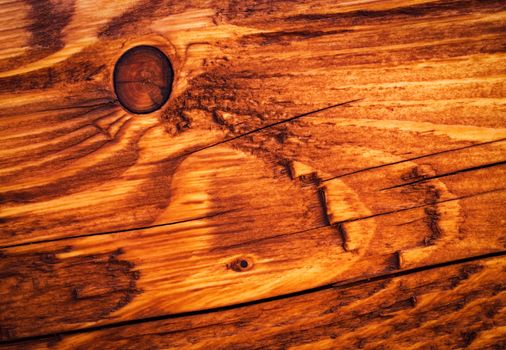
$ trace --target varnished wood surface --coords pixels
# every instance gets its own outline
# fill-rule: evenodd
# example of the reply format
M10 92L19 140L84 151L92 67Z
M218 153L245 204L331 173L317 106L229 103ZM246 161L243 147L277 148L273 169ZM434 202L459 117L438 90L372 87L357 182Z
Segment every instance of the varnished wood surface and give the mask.
M298 161L327 176L338 176L361 169L506 137L504 118L504 10L502 1L397 1L356 3L310 2L242 3L216 2L164 3L93 2L86 5L48 4L37 14L38 24L56 12L70 22L48 32L46 26L26 25L29 48L15 54L6 46L0 76L2 223L0 244L7 245L134 228L177 221L169 216L182 211L171 207L173 175L186 154L277 121L345 101L362 100L320 113L224 144L240 156L244 151L269 171L248 174L288 182L280 163ZM175 67L175 82L171 99L160 112L138 117L125 112L116 100L111 77L117 59L130 47L150 43L165 51ZM5 35L21 31L17 22L9 20L12 12L31 10L24 2L7 2L4 11ZM179 214L177 219L190 219L212 211L220 196L207 195L207 199L198 199L202 212L193 203L187 215ZM202 184L213 178L207 171L219 170L219 164L208 166L205 172L194 171ZM232 187L211 185L219 195Z
M490 254L500 254L506 247L506 108L505 2L501 1L275 1L70 1L0 2L0 96L0 335L4 341L228 306L391 273ZM114 92L113 70L121 55L139 44L157 47L171 60L175 75L170 100L155 112L140 116L125 109ZM487 339L503 338L500 326L488 330ZM495 258L493 271L502 271L503 258ZM319 340L315 346L333 346ZM135 87L141 95L146 85Z
M110 348L133 349L378 349L502 349L506 344L505 332L506 322L505 278L504 257L465 263L357 285L331 287L302 295L206 314L143 323L22 343L23 349L105 349ZM19 346L0 346L3 349L15 349Z
M211 217L141 230L63 240L4 249L0 267L6 277L3 285L5 305L2 309L2 323L12 337L31 336L90 326L229 305L299 291L328 283L370 276L473 256L502 251L505 245L503 228L505 216L504 166L464 171L410 185L406 189L392 188L394 200L384 201L382 192L376 196L379 202L375 205L357 199L358 195L350 191L346 184L360 181L385 187L403 178L394 174L412 174L418 168L401 163L350 175L349 183L334 179L324 182L325 200L331 226L316 221L320 215L306 216L314 210L296 206L294 191L280 192L279 196L299 220L272 225L270 211L282 211L285 206L271 206L255 213L255 206L225 197L217 214ZM447 153L427 157L424 163L428 168L452 168ZM229 157L235 166L220 168L220 174L229 184L238 167L245 168L244 160ZM240 203L255 219L249 223L235 223L240 212L234 211ZM239 178L237 187L228 194L233 199L251 179ZM449 153L463 166L469 149ZM200 162L208 163L216 149L201 153ZM469 153L475 156L491 145L483 145ZM237 265L244 259L249 263L248 269L244 271ZM310 187L303 192L317 198L316 190ZM494 152L484 152L483 158L494 157ZM374 194L374 190L362 185L366 193ZM411 183L413 178L404 177L403 181ZM263 199L272 194L264 191ZM393 174L393 179L386 178L386 174Z

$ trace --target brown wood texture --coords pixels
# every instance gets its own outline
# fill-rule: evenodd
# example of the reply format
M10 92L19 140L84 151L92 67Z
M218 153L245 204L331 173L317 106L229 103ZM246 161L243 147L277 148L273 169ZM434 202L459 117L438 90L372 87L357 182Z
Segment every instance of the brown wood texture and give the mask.
M383 279L358 285L329 287L318 291L214 313L148 322L85 333L80 333L21 343L24 349L105 349L113 347L124 349L261 349L269 348L296 349L452 349L500 349L506 346L504 330L506 326L506 298L504 257L482 260L449 266L392 278ZM1 349L15 349L19 347L7 345Z
M190 312L197 312L270 298L469 258L503 254L506 246L506 4L502 1L429 0L297 1L70 1L0 1L0 170L0 339L6 341ZM115 95L113 68L126 51L141 44L157 47L170 59L175 74L169 101L153 113L137 115L124 108ZM490 320L498 324L467 336L484 346L504 340L504 291L492 283L493 276L504 276L504 257L470 263L484 267L475 274L486 281L483 291L473 279L462 293L444 289L445 273L458 274L458 267L448 267L366 285L399 284L406 278L416 291L418 280L434 280L434 292L451 299L470 295L499 302ZM239 317L240 309L173 321L195 333L196 346L215 346L205 332L219 336L210 325L214 318ZM162 101L157 94L168 87L151 76L125 95L136 105ZM372 334L385 348L397 338L394 332L372 330L387 321L375 314L371 325L357 330L357 338ZM472 306L447 317L462 325L480 326L481 308ZM297 335L290 345L332 347L335 343L324 336ZM311 310L311 300L331 300L332 289L294 298L303 310ZM272 302L288 321L301 311L287 306L292 298ZM288 339L268 329L277 325L274 320L263 329L267 347ZM359 310L367 310L368 294L353 285L350 290ZM433 345L463 346L450 328ZM261 325L244 317L244 341ZM86 347L96 334L63 339ZM427 323L420 342L440 333ZM400 299L397 289L386 289L387 298ZM337 333L355 326L338 321ZM353 341L340 334L337 338L352 348ZM440 307L440 322L449 308ZM240 334L227 345L238 346ZM398 309L402 321L410 314ZM265 306L250 306L253 314ZM324 322L316 315L308 323ZM157 327L148 321L143 327Z
M312 211L303 206L299 208L291 191L286 192L283 202L294 211L290 214L300 220L273 225L271 211L282 211L285 206L262 208L257 213L251 205L251 223L236 222L238 213L233 209L241 202L226 198L215 216L147 229L70 239L4 249L0 265L3 276L4 305L0 306L3 328L8 337L23 337L89 326L222 306L299 291L329 283L370 276L504 250L505 191L500 187L504 185L504 166L494 166L492 170L480 168L422 181L401 192L394 188L396 201L381 204L383 199L379 194L376 207L364 200L358 201L354 192L350 193L346 184L363 181L381 186L388 186L385 174L394 174L401 168L401 174L411 174L413 167L401 163L350 175L347 183L334 179L324 183L326 205L332 226L328 226L323 222L316 228L318 216L307 217ZM428 157L423 164L430 169L452 167L445 153ZM220 174L228 184L238 168L221 166ZM215 150L201 153L200 162L208 163ZM466 150L451 152L452 156L458 155L460 165L464 164ZM244 258L250 264L245 272L238 267ZM495 155L484 146L484 158ZM306 193L317 198L316 191L310 187ZM481 153L473 148L471 161ZM373 189L363 188L367 193L374 194ZM240 195L232 190L231 197ZM251 181L249 177L238 184ZM267 191L261 198L269 196Z

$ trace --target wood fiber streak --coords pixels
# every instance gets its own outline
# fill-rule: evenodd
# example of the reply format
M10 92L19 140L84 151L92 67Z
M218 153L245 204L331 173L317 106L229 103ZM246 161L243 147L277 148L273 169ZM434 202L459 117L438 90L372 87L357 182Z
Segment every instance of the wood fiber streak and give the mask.
M497 0L275 1L249 0L0 1L0 235L0 340L8 341L149 318L224 307L347 282L489 254L506 251L506 2ZM504 258L471 263L479 267L462 289L445 287L451 275L461 276L456 266L366 285L374 290L385 283L385 295L371 291L374 304L360 287L350 287L340 306L340 288L297 297L293 311L310 314L308 333L297 333L290 313L275 312L255 339L259 323L248 316L237 323L246 326L244 341L265 338L267 347L282 344L331 348L340 341L346 348L384 346L415 340L434 339L436 346L490 348L504 340L504 312L494 311L488 319L482 317L488 301L503 305L504 295L496 277L504 274ZM114 92L113 69L124 52L141 45L157 47L170 59L174 74L170 99L158 110L138 116L123 108ZM190 335L173 342L184 346L217 347L210 334L220 334L237 346L236 325L212 320L216 317L240 317L241 309L188 319ZM92 347L95 332L63 339ZM421 299L402 295L403 278ZM454 300L476 297L476 302L452 309ZM275 310L287 310L290 300L267 303ZM147 344L172 340L170 335L146 339ZM330 303L339 311L319 314ZM335 330L323 327L337 316ZM392 316L374 310L391 307ZM458 328L466 328L464 337L455 336Z
M351 286L331 288L298 296L256 304L219 312L148 322L96 331L50 338L1 347L3 349L102 349L114 347L124 349L247 349L380 349L432 348L445 349L500 349L506 345L506 300L504 256L414 273L409 275Z

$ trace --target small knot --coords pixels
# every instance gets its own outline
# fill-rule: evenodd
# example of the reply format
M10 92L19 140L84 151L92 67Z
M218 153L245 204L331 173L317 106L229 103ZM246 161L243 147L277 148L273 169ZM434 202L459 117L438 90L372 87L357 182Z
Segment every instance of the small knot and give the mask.
M253 268L253 261L251 258L247 257L241 257L237 259L236 259L227 265L227 268L237 272L242 272L247 271Z

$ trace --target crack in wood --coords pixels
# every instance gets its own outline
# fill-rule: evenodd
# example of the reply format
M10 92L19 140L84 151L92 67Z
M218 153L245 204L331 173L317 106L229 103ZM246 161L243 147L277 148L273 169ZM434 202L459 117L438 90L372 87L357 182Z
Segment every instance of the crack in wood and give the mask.
M0 249L5 249L21 247L25 246L29 246L33 244L41 244L55 242L78 239L80 238L107 235L121 233L136 231L148 230L153 228L169 226L195 221L207 219L226 214L234 212L234 210L226 210L228 211L216 212L212 212L206 215L173 222L156 224L139 228L133 228L121 230L113 231L92 233L74 236L72 237L64 237L57 239L43 240L26 243L22 243L14 245L8 245L0 246Z
M360 173L391 166L404 163L408 163L414 161L439 155L458 151L473 148L479 147L491 144L500 143L506 140L506 138L501 138L496 140L478 143L456 148L446 150L432 153L426 154L420 156L404 159L399 161L382 164L377 166L369 167L361 169L348 173L324 179L322 179L322 182L330 181L334 179L350 176Z
M285 123L289 123L296 120L306 117L335 108L344 106L362 100L360 99L355 99L325 107L300 114L294 116L283 120L268 124L240 134L209 145L205 146L193 151L185 153L178 157L186 157L192 154L206 150L216 146L231 142L236 140L265 130Z
M452 172L430 176L424 176L417 180L409 182L396 185L390 187L382 188L381 191L393 189L405 186L409 186L419 184L417 183L425 182L429 180L442 178L453 175L467 172L479 170L502 165L506 164L506 161L501 161L488 164L484 164L479 166L462 169L457 170Z

